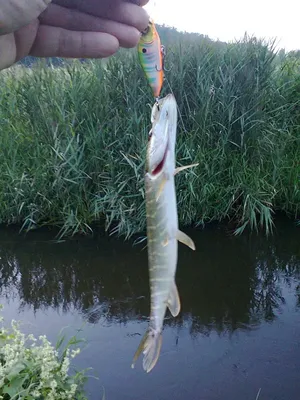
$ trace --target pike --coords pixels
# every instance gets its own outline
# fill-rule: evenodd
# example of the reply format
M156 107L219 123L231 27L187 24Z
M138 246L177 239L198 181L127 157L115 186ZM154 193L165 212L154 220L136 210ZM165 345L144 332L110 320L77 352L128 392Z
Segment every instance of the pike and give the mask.
M145 182L148 257L151 299L151 309L149 326L133 358L132 369L139 356L143 351L143 367L146 372L150 372L158 361L162 343L163 322L167 307L174 318L179 314L181 306L178 292L175 281L175 277L177 265L178 241L195 250L195 245L191 238L179 230L178 223L177 206L175 188L175 175L180 171L199 165L195 164L176 168L175 163L175 149L177 129L177 104L174 96L170 94L165 97L156 101L152 109L151 117L152 127L149 133L149 139L147 151Z

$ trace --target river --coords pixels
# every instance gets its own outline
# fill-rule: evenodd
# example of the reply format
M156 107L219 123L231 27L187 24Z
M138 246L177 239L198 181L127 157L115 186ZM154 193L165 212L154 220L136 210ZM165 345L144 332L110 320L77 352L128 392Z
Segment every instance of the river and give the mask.
M298 400L300 390L300 227L283 218L278 218L273 236L268 239L263 235L247 234L237 237L220 225L185 231L194 239L197 249L195 253L180 243L177 276L176 280L182 303L182 310L177 318L166 316L161 355L155 368L148 375L142 370L141 358L131 370L132 357L146 329L149 312L149 297L146 242L136 244L132 240L125 242L112 237L76 238L55 244L53 231L40 230L21 236L13 229L0 229L0 303L4 304L3 315L9 322L12 318L26 322L22 329L27 333L44 334L54 343L59 332L63 327L68 337L75 333L88 341L75 361L78 368L93 367L90 373L100 379L89 379L87 390L90 400L101 399L104 387L106 400L255 400L260 389L259 400Z

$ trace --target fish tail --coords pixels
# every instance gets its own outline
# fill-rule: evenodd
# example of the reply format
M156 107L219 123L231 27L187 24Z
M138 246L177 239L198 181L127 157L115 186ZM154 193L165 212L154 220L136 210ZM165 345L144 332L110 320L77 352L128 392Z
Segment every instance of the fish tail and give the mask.
M132 368L133 368L136 361L143 351L144 356L143 363L143 368L148 374L156 364L159 357L162 343L162 331L157 331L152 328L148 328L145 334L142 339L133 359Z

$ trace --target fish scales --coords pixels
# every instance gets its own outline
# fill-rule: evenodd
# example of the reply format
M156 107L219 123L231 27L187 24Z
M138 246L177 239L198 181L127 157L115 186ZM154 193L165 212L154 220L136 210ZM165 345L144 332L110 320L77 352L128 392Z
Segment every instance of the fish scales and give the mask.
M159 357L162 341L162 331L165 314L168 307L173 316L177 316L180 311L180 301L175 282L175 275L177 266L178 240L195 250L194 242L186 235L178 229L178 221L175 182L176 173L191 166L175 168L175 148L177 125L177 104L173 95L169 95L157 101L153 107L151 115L152 127L147 150L145 185L148 256L150 289L150 317L149 326L134 356L132 367L142 351L144 355L143 364L144 371L151 372Z

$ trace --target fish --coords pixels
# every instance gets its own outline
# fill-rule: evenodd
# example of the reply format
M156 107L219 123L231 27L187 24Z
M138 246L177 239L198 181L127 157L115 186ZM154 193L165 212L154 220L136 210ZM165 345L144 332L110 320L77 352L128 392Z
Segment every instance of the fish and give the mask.
M141 37L138 44L138 54L140 63L143 69L150 86L152 88L153 94L155 98L159 98L162 88L164 80L164 66L165 48L162 44L154 23L152 19L150 19L146 30L141 33Z
M143 362L143 369L147 372L151 372L158 360L162 344L162 333L164 320L167 308L171 313L175 318L180 312L181 306L179 295L175 281L175 276L177 267L178 241L195 250L195 245L192 239L180 230L178 226L177 204L175 186L175 177L177 173L191 167L196 167L199 163L176 168L175 151L177 128L177 104L174 94L168 94L167 96L156 101L151 112L151 120L152 124L148 140L145 176L145 191L147 231L148 265L151 297L150 318L148 327L133 358L132 367L133 368L142 351L144 355Z

